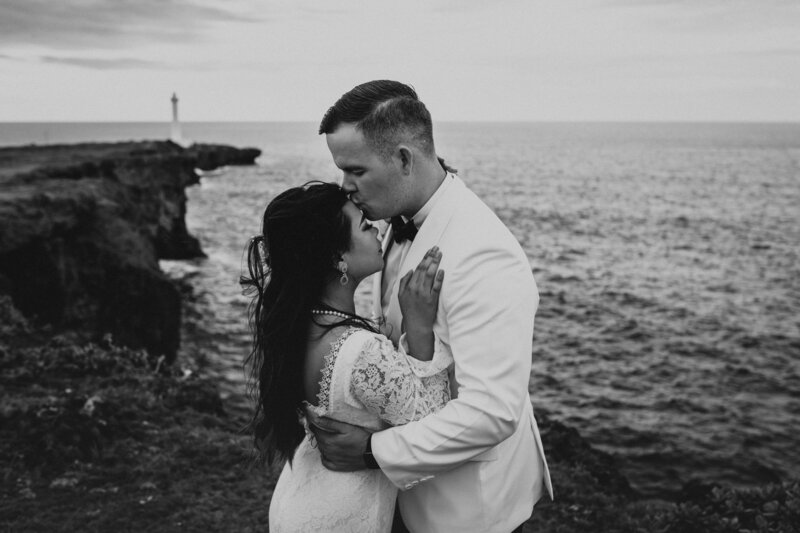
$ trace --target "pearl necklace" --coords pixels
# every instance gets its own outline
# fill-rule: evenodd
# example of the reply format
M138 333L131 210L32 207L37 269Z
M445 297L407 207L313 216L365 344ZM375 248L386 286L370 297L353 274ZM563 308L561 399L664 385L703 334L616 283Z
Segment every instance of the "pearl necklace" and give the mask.
M354 317L339 311L324 309L311 309L311 313L315 315L330 315L339 317L345 319L351 319Z

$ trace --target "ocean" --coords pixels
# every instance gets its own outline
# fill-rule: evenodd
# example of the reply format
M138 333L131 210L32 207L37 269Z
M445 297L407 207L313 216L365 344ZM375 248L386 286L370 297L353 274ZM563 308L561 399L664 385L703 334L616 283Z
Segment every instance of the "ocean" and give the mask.
M614 455L635 487L649 496L667 495L692 478L743 487L800 476L800 124L664 123L436 123L437 151L507 224L527 253L542 296L536 321L530 393L536 408L578 429L593 445ZM234 167L203 177L200 185L188 189L187 225L209 256L202 260L161 262L168 275L188 281L180 355L218 378L230 408L245 410L243 361L250 343L246 317L247 302L238 285L246 241L258 232L264 207L276 193L311 179L336 180L339 175L313 123L185 123L184 136L192 140L258 147L264 152L256 167ZM0 145L165 138L170 128L167 123L0 124ZM366 310L368 293L361 292L358 307Z

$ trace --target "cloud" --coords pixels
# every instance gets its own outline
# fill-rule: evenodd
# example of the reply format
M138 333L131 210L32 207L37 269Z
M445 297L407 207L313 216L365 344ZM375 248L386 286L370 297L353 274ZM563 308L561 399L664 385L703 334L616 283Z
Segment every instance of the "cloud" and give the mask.
M770 57L800 60L800 45L796 48L767 48L756 50L751 50L740 53L760 57Z
M800 24L800 3L796 0L761 0L754 2L723 0L596 0L597 13L626 23L629 30L641 34L643 43L652 43L659 39L662 43L670 42L675 49L680 50L691 46L703 54L721 47L745 53L756 52L762 49L800 49L800 42L797 38L797 28Z
M296 4L295 9L298 14L304 16L310 16L314 17L318 16L347 15L353 13L354 9L337 5L332 5L325 3L301 4Z
M465 13L496 10L497 4L510 4L519 3L519 0L514 1L506 0L495 0L495 2L487 2L484 0L444 0L431 5L433 13L450 15L451 16L460 13Z
M747 5L740 2L737 4L728 0L604 0L600 2L609 5L620 5L645 8L655 6L684 6L692 8L701 8L705 6L717 6L730 9L736 11ZM787 7L791 8L796 6L796 0L759 0L758 4L753 4L753 7L758 8Z
M158 62L143 60L132 58L91 58L42 56L40 60L45 63L56 64L61 64L99 70L140 69L138 68L159 69L168 68L165 64Z
M760 0L756 2L734 2L730 0L599 0L597 5L607 8L627 8L643 12L667 14L677 20L688 19L698 20L703 24L711 22L713 26L722 26L744 22L778 26L797 23L800 16L800 4L795 0ZM651 20L660 23L666 19L661 18Z
M126 45L143 42L183 42L197 40L204 30L215 24L229 22L250 22L256 19L228 9L202 4L195 0L92 0L66 1L42 0L4 0L0 5L0 46L17 44L67 48L122 47Z
M790 22L796 22L800 11L800 4L795 0L760 0L756 3L740 2L733 2L729 0L599 0L598 5L610 8L617 8L621 7L642 10L650 10L659 9L678 17L689 17L704 16L708 18L718 18L717 22L723 24L732 20L746 20L754 18L764 21L779 23L786 22L785 18L789 16Z
M195 72L206 71L215 71L219 70L219 65L212 61L189 61L180 63L139 59L131 57L96 57L62 56L45 55L26 59L24 60L50 64L63 65L96 70L131 70L135 69L146 70L162 70L179 71L183 70ZM242 68L253 66L243 63L234 63ZM7 57L13 60L18 58ZM0 53L0 59L4 57Z

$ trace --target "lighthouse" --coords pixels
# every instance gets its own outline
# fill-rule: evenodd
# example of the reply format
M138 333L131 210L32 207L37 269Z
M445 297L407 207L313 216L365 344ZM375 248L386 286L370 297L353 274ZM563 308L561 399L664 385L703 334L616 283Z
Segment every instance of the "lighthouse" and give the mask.
M172 116L171 129L170 140L179 145L183 145L183 141L182 137L181 128L178 117L178 97L174 92L171 99L172 105Z

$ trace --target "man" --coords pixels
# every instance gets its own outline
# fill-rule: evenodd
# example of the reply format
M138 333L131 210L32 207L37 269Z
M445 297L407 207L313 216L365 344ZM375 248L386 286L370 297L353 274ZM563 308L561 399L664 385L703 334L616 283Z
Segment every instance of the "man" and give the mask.
M546 488L552 498L551 482L528 392L534 316L539 297L526 255L508 229L436 156L430 115L412 88L398 82L381 80L361 84L342 96L326 114L320 126L334 160L343 173L343 187L369 220L394 218L384 241L385 267L374 286L375 312L386 333L397 343L403 326L398 300L398 280L421 260L427 250L436 244L443 252L441 267L446 273L434 328L437 337L451 349L456 363L451 376L452 400L438 412L419 421L371 434L359 428L326 419L312 419L325 467L345 471L379 467L401 491L397 500L404 523L412 532L465 531L506 533L520 529Z

